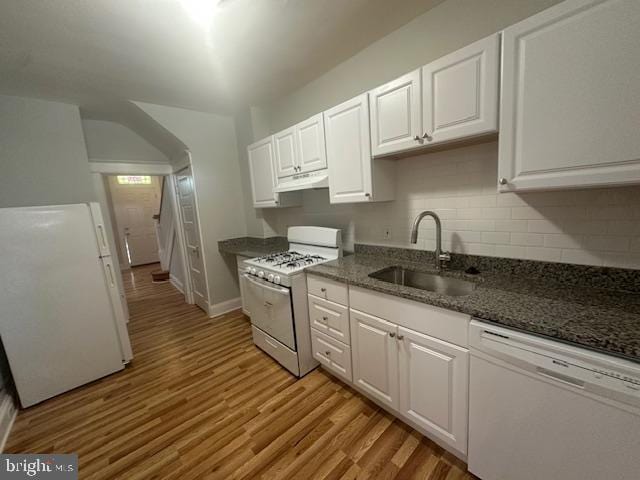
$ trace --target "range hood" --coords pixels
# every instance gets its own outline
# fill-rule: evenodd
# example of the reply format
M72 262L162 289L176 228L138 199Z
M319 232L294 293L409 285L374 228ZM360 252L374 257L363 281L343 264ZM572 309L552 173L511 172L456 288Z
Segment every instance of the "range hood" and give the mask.
M323 188L328 188L329 185L328 180L328 169L321 170L292 176L284 179L280 179L278 185L274 188L274 192L277 193L289 192L308 189Z

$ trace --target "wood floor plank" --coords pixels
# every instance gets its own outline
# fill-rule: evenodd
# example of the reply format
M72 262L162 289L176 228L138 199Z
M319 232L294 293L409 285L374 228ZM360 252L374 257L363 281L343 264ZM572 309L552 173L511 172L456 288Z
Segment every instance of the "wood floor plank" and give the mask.
M326 372L317 369L299 381L253 345L249 320L238 310L210 320L199 308L185 303L183 296L168 283L152 284L150 273L157 265L134 268L123 275L131 318L128 326L135 358L123 371L20 411L5 448L6 453L79 453L80 479L253 479L278 480L301 479L393 479L472 480L464 464Z

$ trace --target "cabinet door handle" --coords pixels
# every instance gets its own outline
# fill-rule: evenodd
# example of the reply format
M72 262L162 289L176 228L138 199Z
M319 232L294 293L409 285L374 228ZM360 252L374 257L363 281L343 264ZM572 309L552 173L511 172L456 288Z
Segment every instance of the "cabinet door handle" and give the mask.
M417 142L421 141L421 137L419 135L415 135L413 139L416 141L419 141Z
M326 288L322 287L320 288L321 292L326 293Z
M404 339L404 335L399 334L397 337L398 340L402 341Z
M422 139L428 139L426 140L431 141L432 137L431 136L428 132L424 132L424 135L423 133Z
M327 322L328 321L328 317L324 316L322 317L323 321Z
M397 335L393 332L389 332L389 336L392 338L393 338Z
M501 185L505 185L509 182L508 181L505 177L501 177L499 180L499 184Z
M329 351L325 351L325 354L328 356L330 356L331 352Z

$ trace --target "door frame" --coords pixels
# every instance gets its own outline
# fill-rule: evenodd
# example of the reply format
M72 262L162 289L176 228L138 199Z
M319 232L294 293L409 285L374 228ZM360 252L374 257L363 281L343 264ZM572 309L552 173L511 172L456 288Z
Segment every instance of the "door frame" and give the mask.
M187 285L185 285L185 295L189 304L196 304L193 293L191 273L188 262L189 261L182 218L182 212L179 206L177 176L181 171L191 167L193 195L194 204L197 218L198 234L200 245L200 252L202 260L206 294L207 315L211 316L211 301L209 293L209 284L207 270L206 255L205 251L201 225L201 218L198 200L198 196L193 165L190 151L184 150L179 156L176 162L170 177L172 195L171 196L175 214L176 225L175 226L178 236L185 274L185 278Z
M174 211L174 227L178 235L176 236L178 253L182 256L184 285L183 286L185 301L190 304L194 304L190 273L187 267L187 255L181 221L180 212L176 195L176 188L175 173L192 164L190 153L186 152L189 161L186 165L182 163L176 168L169 164L159 163L147 163L143 164L123 162L89 162L91 174L99 174L103 181L95 183L99 197L106 199L106 190L104 182L107 176L120 175L149 175L166 177L170 183L169 194L171 204ZM106 210L103 214L111 218L113 213L110 202L106 201L100 203ZM207 299L209 292L205 267L205 281L207 289ZM202 235L199 222L198 225L199 235L202 243ZM108 233L113 236L113 231ZM197 198L195 194L197 208Z

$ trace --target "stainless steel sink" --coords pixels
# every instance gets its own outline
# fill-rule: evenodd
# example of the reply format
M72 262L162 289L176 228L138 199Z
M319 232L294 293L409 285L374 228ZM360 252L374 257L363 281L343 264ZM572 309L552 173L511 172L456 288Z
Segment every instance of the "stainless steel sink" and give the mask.
M475 283L453 278L408 269L398 266L392 266L370 274L369 277L385 282L419 289L438 293L451 296L462 296L469 295L476 287Z

